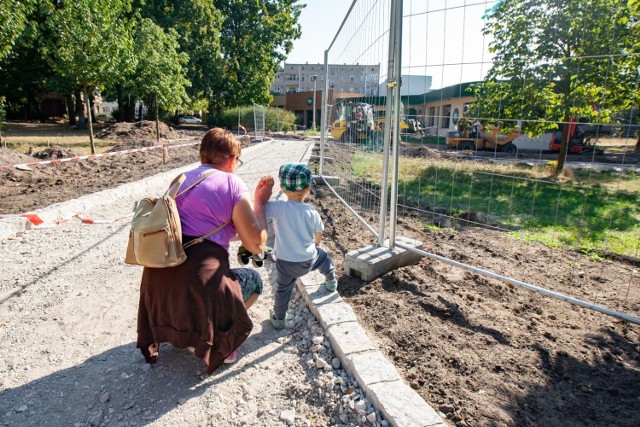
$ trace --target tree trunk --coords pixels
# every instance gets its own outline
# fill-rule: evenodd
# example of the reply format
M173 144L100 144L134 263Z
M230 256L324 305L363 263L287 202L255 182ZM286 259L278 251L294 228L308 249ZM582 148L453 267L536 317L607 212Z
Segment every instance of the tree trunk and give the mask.
M74 106L74 101L72 93L66 93L64 97L65 99L65 106L69 125L75 126L76 124L76 118Z
M564 113L561 144L558 157L556 171L556 175L560 174L564 167L568 150L568 137L570 116L569 101L569 97L571 93L571 75L564 75L564 88L563 99Z
M84 112L84 108L82 98L82 94L80 91L76 91L75 95L76 107L76 114L78 118L77 127L79 129L86 129L85 117Z
M95 110L95 96L92 94L90 94L89 97L89 103L90 107L89 114L93 124L94 121L95 122L96 111Z
M84 91L86 103L87 110L88 112L87 116L90 141L91 150L91 154L96 154L96 150L94 141L92 123L92 118L90 100L88 89L85 85Z
M155 112L156 128L156 143L158 144L160 143L159 124L159 109L157 99L157 95L156 95L154 103Z
M114 118L118 121L125 121L124 111L123 109L124 105L124 101L122 93L122 89L120 85L118 85L116 89L116 96L118 107L116 111L117 113Z
M565 112L565 115L563 119L564 124L562 126L562 136L557 163L556 170L556 175L561 173L564 167L568 151L568 142L569 124L570 118L568 117L568 113Z

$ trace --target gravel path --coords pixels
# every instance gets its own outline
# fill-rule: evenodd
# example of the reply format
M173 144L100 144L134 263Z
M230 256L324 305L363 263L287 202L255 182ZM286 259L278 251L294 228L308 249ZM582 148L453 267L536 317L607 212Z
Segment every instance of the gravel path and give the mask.
M299 294L295 294L290 307L296 312L295 325L290 329L275 331L269 323L268 312L272 304L271 266L267 264L260 271L266 284L264 294L249 311L255 326L251 335L240 349L240 358L235 364L223 366L211 376L207 376L202 362L189 352L163 344L158 365L148 365L135 347L138 292L141 267L128 266L122 263L128 232L128 220L107 222L131 212L132 201L124 193L121 199L98 211L82 214L95 220L93 224L83 224L76 218L50 228L40 228L0 243L0 426L132 426L136 425L185 426L388 425L364 397L355 380L343 370L320 326L308 310ZM276 141L261 144L243 152L244 165L238 171L252 190L262 175L269 174L276 176L279 165L285 161L298 161L310 155L310 144L302 141ZM231 248L232 264L236 265L235 256L237 244Z

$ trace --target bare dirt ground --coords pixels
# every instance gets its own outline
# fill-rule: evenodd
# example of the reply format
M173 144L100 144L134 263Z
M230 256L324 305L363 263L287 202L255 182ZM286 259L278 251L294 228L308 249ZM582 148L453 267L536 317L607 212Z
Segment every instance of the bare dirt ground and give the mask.
M426 258L417 264L393 271L368 284L343 274L343 253L374 243L373 239L326 189L321 188L310 200L320 211L326 226L324 244L329 250L338 268L340 294L353 306L363 326L395 365L408 383L453 424L463 426L637 426L640 412L640 327L635 325L501 282L464 269ZM637 263L632 260L595 260L583 254L514 240L497 231L459 225L452 229L433 230L424 225L429 219L404 216L397 234L422 240L427 251L530 283L552 284L557 292L599 295L599 303L606 306L619 301L620 294L627 293L632 309L638 312L640 286ZM87 161L35 167L30 171L0 170L0 214L20 213L138 179L197 161L197 150L194 146L169 150L168 162L163 165L161 150ZM32 161L6 150L1 149L0 165Z

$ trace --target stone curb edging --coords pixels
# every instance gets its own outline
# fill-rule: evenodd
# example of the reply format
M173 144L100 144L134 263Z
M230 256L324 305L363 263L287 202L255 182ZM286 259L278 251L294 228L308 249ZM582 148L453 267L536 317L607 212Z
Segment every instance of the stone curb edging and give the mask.
M108 205L116 201L129 200L133 209L134 204L144 197L156 194L160 195L164 190L167 184L178 174L192 169L201 163L197 162L191 164L154 175L134 182L123 184L117 187L82 196L75 199L54 204L47 207L28 212L36 214L44 223L36 227L26 217L18 217L0 218L0 241L13 236L20 232L40 228L55 226L58 222L70 219L75 215ZM273 142L272 138L259 144L253 145L243 149L243 153L249 153L258 147L262 147Z
M414 390L404 383L394 365L386 359L359 324L356 316L351 307L343 301L338 292L329 293L324 286L324 278L319 272L311 272L297 281L297 286L310 310L325 330L334 351L341 361L345 369L353 376L377 409L382 413L393 427L443 427L448 426L438 413Z

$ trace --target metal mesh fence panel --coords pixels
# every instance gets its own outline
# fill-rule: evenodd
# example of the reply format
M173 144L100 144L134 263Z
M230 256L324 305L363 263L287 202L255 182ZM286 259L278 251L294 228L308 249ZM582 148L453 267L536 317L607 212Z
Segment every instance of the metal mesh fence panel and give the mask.
M254 115L254 135L256 139L264 140L265 136L265 107L254 103L253 105Z
M638 319L640 315L640 187L637 145L640 53L629 11L616 2L577 2L549 1L539 5L510 1L404 1L402 18L400 110L391 119L400 121L400 133L396 213L404 223L407 218L454 235L458 227L480 227L501 232L510 238L543 245L548 252L562 247L572 283L556 283L551 272L547 282L530 284L564 295ZM327 87L332 91L325 106L329 135L323 174L340 177L336 192L374 229L380 220L380 196L390 189L381 187L384 162L382 149L390 42L391 1L356 1L327 52ZM572 254L586 253L602 261L602 286L598 289L581 289L582 269ZM527 260L513 259L513 265L521 267L515 281L527 282ZM623 266L608 264L607 259L624 260Z

